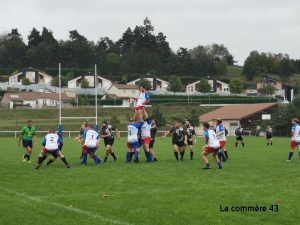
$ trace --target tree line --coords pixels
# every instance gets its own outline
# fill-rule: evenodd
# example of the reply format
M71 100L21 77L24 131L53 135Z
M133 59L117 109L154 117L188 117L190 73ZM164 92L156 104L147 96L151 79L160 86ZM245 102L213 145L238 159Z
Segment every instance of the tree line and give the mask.
M292 74L296 73L300 73L300 59L295 60L290 58L288 54L284 54L280 53L279 54L269 53L263 53L265 52L260 53L257 51L252 51L245 61L244 63L242 75L244 75L248 80L252 80L256 77L270 73L272 74L276 74L280 76L281 80L285 81L289 79Z
M115 42L108 37L101 37L96 43L89 40L76 30L70 30L68 40L58 40L54 38L52 31L44 27L41 32L34 28L27 35L28 42L26 45L17 28L11 30L11 32L0 35L0 68L12 68L19 69L31 67L41 70L57 67L60 62L64 68L93 68L96 63L100 75L106 75L121 76L129 74L134 74L143 75L148 73L158 76L168 76L175 75L180 76L203 77L211 75L226 74L227 70L227 65L235 65L234 57L223 44L214 44L205 46L199 45L192 49L181 47L175 52L170 47L166 37L163 32L154 33L154 27L149 19L145 18L142 26L136 26L133 30L129 27L123 34L121 38Z
M97 64L99 75L123 76L123 82L126 83L128 78L136 78L146 74L150 74L159 77L176 75L180 77L194 77L205 78L208 76L217 77L227 74L227 65L234 65L236 62L233 55L223 44L199 45L191 49L180 47L177 51L173 51L170 47L165 34L161 32L155 33L154 27L149 19L145 17L143 24L132 29L128 27L117 41L113 41L108 37L100 37L97 42L91 41L81 34L76 30L70 30L68 40L58 40L54 38L53 31L44 27L40 32L36 28L32 28L27 37L27 45L16 27L9 32L0 34L0 68L9 68L20 70L25 68L32 67L43 71L47 68L57 68L58 63L62 64L63 68L87 69L91 69ZM259 53L258 51L252 51L249 56L245 61L242 75L244 75L248 80L252 80L256 77L268 73L279 74L282 80L286 80L294 73L300 73L300 60L290 59L288 54Z

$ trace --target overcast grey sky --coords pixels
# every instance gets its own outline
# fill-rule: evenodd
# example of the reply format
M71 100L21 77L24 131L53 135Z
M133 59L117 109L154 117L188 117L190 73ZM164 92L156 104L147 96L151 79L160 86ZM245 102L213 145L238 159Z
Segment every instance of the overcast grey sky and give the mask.
M68 39L69 30L76 30L89 40L98 41L100 37L106 36L116 42L129 27L133 29L137 25L142 25L145 17L150 19L155 29L155 34L162 31L166 36L171 48L175 51L180 47L192 48L198 45L208 45L214 43L225 45L238 62L237 65L243 65L246 58L253 49L260 52L287 53L294 59L300 59L300 0L253 0L249 1L241 0L122 0L103 1L99 0L36 0L0 0L1 5L0 22L0 32L9 31L13 28L18 28L27 44L27 36L34 26L40 32L43 26L53 31L55 39Z

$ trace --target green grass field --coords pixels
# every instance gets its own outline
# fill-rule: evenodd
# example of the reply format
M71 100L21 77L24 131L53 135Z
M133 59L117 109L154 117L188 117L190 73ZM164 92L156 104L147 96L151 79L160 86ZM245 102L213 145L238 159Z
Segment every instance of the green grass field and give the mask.
M94 166L94 161L90 159L87 166L78 165L80 153L80 144L72 139L65 138L63 152L72 168L68 169L59 159L49 166L43 166L39 169L35 170L38 154L41 148L41 138L38 138L38 147L34 147L31 164L22 162L21 156L25 153L23 147L17 147L17 139L11 138L0 138L2 158L0 165L1 176L0 191L0 224L20 224L24 225L41 224L45 225L52 224L118 224L122 225L137 224L235 224L268 224L272 225L293 224L299 224L298 210L300 193L298 179L300 161L297 152L294 156L292 162L286 162L289 149L289 138L274 138L274 147L267 147L263 137L245 137L246 148L234 147L235 138L229 137L227 143L229 158L220 171L210 155L212 170L201 170L205 165L200 156L200 152L204 139L200 136L195 147L195 159L191 161L187 150L184 162L176 162L171 145L171 137L163 140L156 138L155 149L159 163L145 163L144 154L140 154L140 164L125 164L126 138L115 141L114 150L119 159L115 164L110 156L108 163L101 163L98 167ZM266 207L266 211L243 211L235 212L231 211L231 207ZM102 142L97 154L102 158L105 152ZM278 205L278 212L269 210L272 205ZM227 205L229 212L220 211L220 205L223 211Z

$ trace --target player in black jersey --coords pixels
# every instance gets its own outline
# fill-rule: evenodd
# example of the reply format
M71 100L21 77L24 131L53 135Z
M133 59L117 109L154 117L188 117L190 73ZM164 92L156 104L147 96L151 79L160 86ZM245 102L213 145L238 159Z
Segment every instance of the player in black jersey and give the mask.
M156 134L157 132L157 128L156 123L157 125L157 121L158 120L154 119L153 118L150 132L151 136L151 141L149 145L149 148L151 152L152 156L155 162L156 161L157 161L156 155L155 154L153 150L155 139Z
M178 156L178 149L179 149L181 157L180 161L183 161L184 153L183 144L184 146L184 131L181 123L177 121L175 125L164 135L160 138L162 139L164 138L171 133L173 133L172 143L174 151L174 154L177 161L179 161Z
M107 121L103 121L102 124L102 126L100 130L101 138L105 139L104 140L104 143L106 150L104 161L105 162L106 162L109 154L113 157L114 161L116 162L118 158L116 157L112 148L113 143L114 145L114 140L113 131L115 131L117 137L120 141L120 136L118 130L114 127L113 126L108 124Z
M186 120L186 125L183 127L185 135L184 136L184 144L185 144L183 148L184 148L184 152L187 144L188 145L190 150L190 159L193 160L193 152L194 154L193 145L195 143L196 145L196 136L194 128L191 126L190 121L191 120ZM193 137L194 139L194 143L193 142Z
M238 144L238 141L241 141L243 147L244 147L243 132L243 128L241 126L240 124L238 128L237 127L235 131L236 139L236 144L235 144L237 148Z
M271 148L273 144L272 141L273 132L271 127L269 126L268 125L265 133L265 136L267 140L267 145L268 147L271 146Z

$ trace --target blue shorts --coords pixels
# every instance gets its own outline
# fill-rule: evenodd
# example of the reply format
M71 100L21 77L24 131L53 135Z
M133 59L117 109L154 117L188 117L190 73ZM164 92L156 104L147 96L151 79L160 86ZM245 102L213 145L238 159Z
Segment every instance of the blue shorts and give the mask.
M54 156L58 154L60 150L58 149L50 152L52 156Z
M140 148L140 146L141 146L139 141L131 143L131 148Z
M31 149L32 147L32 140L26 140L22 139L22 143L24 148L30 147Z
M92 148L88 148L88 149L90 153L95 153L97 151L96 147Z

